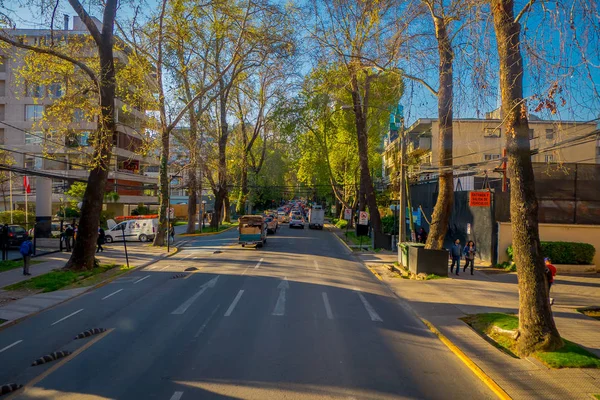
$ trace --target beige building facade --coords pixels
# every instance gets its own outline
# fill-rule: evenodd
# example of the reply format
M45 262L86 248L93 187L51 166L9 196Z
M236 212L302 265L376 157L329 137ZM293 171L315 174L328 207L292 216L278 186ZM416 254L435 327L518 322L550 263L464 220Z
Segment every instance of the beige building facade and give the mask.
M73 131L72 137L53 137L51 130L40 130L38 121L42 118L45 109L64 94L66 83L58 82L45 86L23 85L16 73L22 66L21 49L5 48L0 55L0 147L12 156L14 168L44 174L52 179L52 190L49 194L44 184L45 192L37 192L35 174L31 179L32 194L28 201L35 202L37 196L51 197L54 209L65 199L62 193L73 180L87 180L89 172L85 165L89 163L92 153L89 138L97 126L96 121L87 121L83 118L75 118L68 128ZM115 103L117 126L117 133L114 141L109 175L106 191L119 193L119 200L104 206L118 215L124 212L126 205L136 205L140 203L157 203L153 191L147 189L156 185L157 178L144 175L145 168L158 164L157 158L140 156L139 151L144 145L144 126L147 119L146 111L125 106L118 98ZM17 29L9 32L12 36L26 43L33 45L49 37L51 31L34 29ZM13 202L17 208L22 208L24 201L22 180L18 171L13 178ZM71 35L86 35L87 31L79 19L75 16L72 29L54 31L55 37L67 37ZM119 61L126 62L125 54L115 54ZM1 209L5 202L0 202Z

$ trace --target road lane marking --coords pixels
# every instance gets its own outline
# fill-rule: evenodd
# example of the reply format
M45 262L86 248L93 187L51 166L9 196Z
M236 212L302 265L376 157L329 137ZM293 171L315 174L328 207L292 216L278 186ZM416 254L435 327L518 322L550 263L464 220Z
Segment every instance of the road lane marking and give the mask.
M317 271L319 270L319 268L318 264L316 260L313 260L314 266Z
M136 284L150 277L150 275L149 275L147 276L146 276L134 282L134 284Z
M333 316L330 304L328 298L328 296L326 292L322 292L322 296L326 312L328 319L333 319Z
M188 279L194 274L200 272L200 270L204 267L199 267L197 270L193 271L187 271L188 273L189 274L182 279L186 280L184 279Z
M203 285L199 291L187 300L171 313L171 314L175 315L179 315L184 314L189 307L193 304L193 302L205 292L207 288L215 286L217 279L218 281L219 276L215 277L208 282Z
M240 290L233 301L228 309L224 315L226 317L230 316L232 313L243 294L244 292L244 290Z
M1 349L0 348L0 353L1 353L17 345L23 341L24 340L19 340L15 342Z
M115 328L110 328L93 338L87 340L90 340L72 353L67 357L63 358L51 367L24 385L22 392L16 392L20 395L27 393L27 390L34 386L57 370L70 361L97 342L112 332ZM11 397L8 397L9 400Z
M152 266L146 269L147 270L153 270L158 267L156 266L158 265L153 265L155 266Z
M220 307L220 304L215 307L215 308L208 317L195 335L194 338L196 338L200 336L203 332L206 327L212 318Z
M192 256L194 254L192 253L191 253L186 256L181 258L183 259L181 260L186 259Z
M170 400L180 400L183 394L183 391L175 391L173 395L171 396Z
M356 292L361 300L365 308L369 314L372 321L376 321L383 322L381 318L370 304L366 299L360 292Z
M254 268L254 269L258 269L263 261L264 261L264 258L261 258Z
M160 271L162 271L170 267L170 265L166 265L166 266L160 269Z
M124 289L120 289L102 298L101 300L104 300L122 291Z
M82 308L58 320L51 324L51 326L55 325L77 314L82 311L83 311L83 308Z
M277 287L280 291L278 299L274 309L272 315L277 316L285 316L286 292L289 288L289 284L286 276Z

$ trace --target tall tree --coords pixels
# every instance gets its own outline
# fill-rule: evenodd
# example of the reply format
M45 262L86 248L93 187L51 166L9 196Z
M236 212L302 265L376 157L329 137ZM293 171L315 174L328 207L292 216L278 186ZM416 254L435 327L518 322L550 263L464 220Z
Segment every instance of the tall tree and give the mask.
M91 139L93 146L93 164L89 174L88 181L82 203L81 212L84 217L80 221L77 240L70 258L65 268L77 270L84 269L92 269L95 265L95 253L98 228L110 162L113 139L115 132L115 93L116 89L115 74L115 65L113 55L114 38L113 33L117 7L117 0L107 0L103 5L103 18L100 29L78 0L69 0L69 3L84 23L92 38L98 54L99 68L98 72L94 72L94 67L70 54L65 54L52 48L39 45L30 45L12 38L8 32L0 33L0 40L13 46L38 53L52 56L70 63L83 70L94 84L100 109L97 121L97 128Z
M521 29L519 20L524 13L520 13L515 17L513 0L491 0L491 6L498 48L500 84L502 102L503 124L505 128L510 182L510 206L511 224L515 262L518 266L519 294L519 334L517 342L518 352L522 355L527 355L539 350L553 350L564 346L554 322L548 298L548 291L539 236L538 221L538 203L536 197L529 139L529 129L527 108L523 93L523 77L524 69L520 46ZM525 7L528 9L533 0Z

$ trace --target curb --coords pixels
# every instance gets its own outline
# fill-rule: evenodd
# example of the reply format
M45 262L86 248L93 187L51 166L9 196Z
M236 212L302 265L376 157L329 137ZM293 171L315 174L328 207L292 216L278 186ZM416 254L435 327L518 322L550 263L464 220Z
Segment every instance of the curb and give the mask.
M370 272L373 279L376 279L387 288L387 290L401 303L399 303L405 310L413 315L417 318L448 347L450 351L458 357L475 375L478 378L500 399L505 400L512 400L512 398L490 377L467 356L463 351L440 332L435 326L425 319L419 316L415 310L403 299L399 297L393 289L382 279L380 275L367 266L365 262L352 251L354 258ZM335 236L350 250L349 246L336 234L327 228Z
M0 325L0 332L27 319L45 311L51 309L68 301L72 300L81 296L91 291L104 286L118 278L124 277L133 272L146 267L165 258L169 257L179 252L180 248L174 247L175 251L166 255L162 255L157 258L140 265L132 268L128 271L122 274L114 276L96 284L96 285L90 287L86 290L72 297L64 299L64 300L51 306L37 311L33 313L17 319L8 322Z
M180 237L184 237L186 238L191 237L195 237L210 236L220 234L228 231L233 229L237 227L235 225L223 230L222 230L218 232L214 232L193 234L179 234Z
M327 230L333 234L353 255L354 253L354 252L344 240L331 229L331 225L330 224L326 224L326 226Z
M512 399L502 388L479 367L464 353L453 343L446 337L432 324L428 320L419 317L422 322L428 327L430 331L434 333L464 364L484 383L497 395L499 399L508 400Z

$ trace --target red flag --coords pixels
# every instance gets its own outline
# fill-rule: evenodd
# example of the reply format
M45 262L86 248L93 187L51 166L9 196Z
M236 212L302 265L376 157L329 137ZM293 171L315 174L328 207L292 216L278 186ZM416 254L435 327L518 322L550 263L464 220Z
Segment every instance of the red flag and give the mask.
M31 193L31 189L29 177L28 176L24 176L23 179L23 184L25 191L27 194Z

